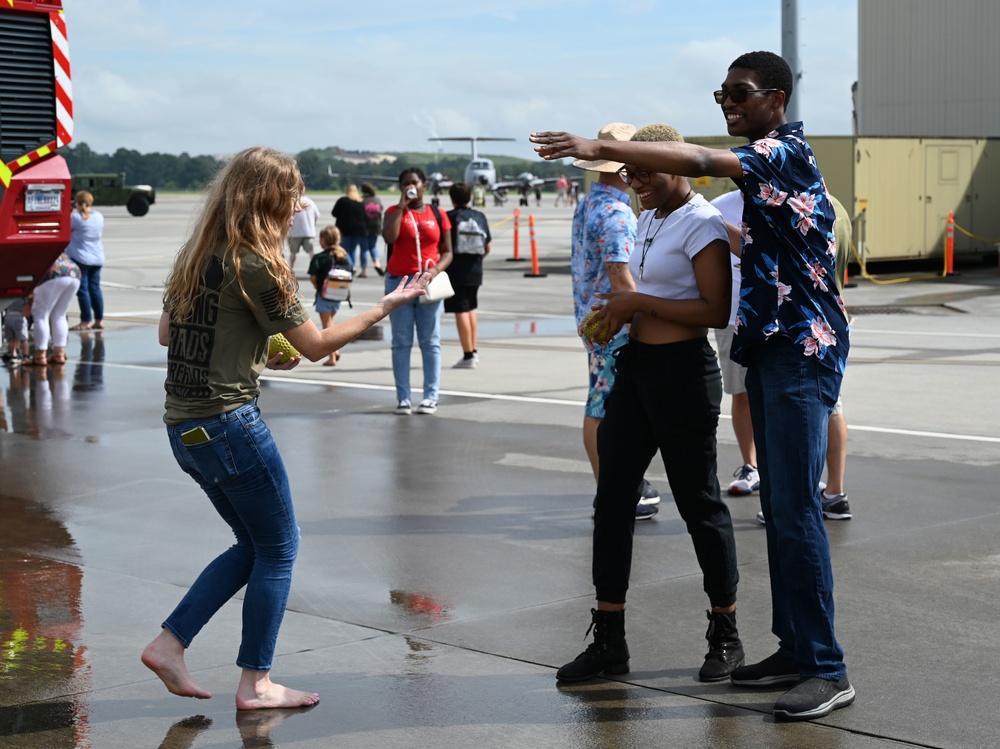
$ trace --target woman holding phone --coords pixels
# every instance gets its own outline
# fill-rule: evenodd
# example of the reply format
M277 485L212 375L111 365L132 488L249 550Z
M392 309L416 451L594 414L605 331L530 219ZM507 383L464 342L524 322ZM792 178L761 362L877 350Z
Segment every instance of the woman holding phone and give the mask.
M387 264L386 289L394 288L405 276L427 272L431 279L452 263L451 223L446 213L423 202L426 178L421 168L408 168L399 175L400 202L385 211L383 237L389 247ZM417 414L434 414L437 409L441 366L440 331L443 304L441 300L429 303L414 299L394 310L390 315L392 334L392 361L397 400L396 415L409 415L412 411L410 379L410 357L415 327L423 363L423 397L416 409Z

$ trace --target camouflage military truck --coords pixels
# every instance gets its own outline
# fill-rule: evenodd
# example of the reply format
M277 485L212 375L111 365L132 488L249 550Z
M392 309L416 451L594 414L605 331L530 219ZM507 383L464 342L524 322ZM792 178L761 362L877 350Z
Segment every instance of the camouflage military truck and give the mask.
M150 205L155 202L155 189L148 185L126 185L125 173L87 174L73 174L72 179L73 194L80 190L85 190L93 194L95 206L110 206L125 205L129 213L134 216L143 216L148 212Z

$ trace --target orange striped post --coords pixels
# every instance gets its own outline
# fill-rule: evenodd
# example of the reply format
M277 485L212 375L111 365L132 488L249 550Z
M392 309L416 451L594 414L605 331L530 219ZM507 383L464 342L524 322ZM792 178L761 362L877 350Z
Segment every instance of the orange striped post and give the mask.
M954 245L955 227L953 211L950 209L946 226L945 249L945 275L954 275Z
M513 256L507 259L508 262L519 262L525 259L519 256L519 231L520 209L515 207L513 217L513 224L514 228L513 235Z
M526 277L544 277L548 274L539 273L539 262L537 244L535 230L535 220L533 215L529 215L530 239L531 253L532 271L523 275Z

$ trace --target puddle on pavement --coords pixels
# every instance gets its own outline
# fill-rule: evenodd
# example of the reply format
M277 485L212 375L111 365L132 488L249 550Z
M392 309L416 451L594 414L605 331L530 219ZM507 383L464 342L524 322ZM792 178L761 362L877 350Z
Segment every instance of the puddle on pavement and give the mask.
M564 317L548 318L533 320L486 320L480 319L478 323L478 334L480 338L494 338L540 336L576 336L576 325L572 314Z
M46 508L36 503L10 496L0 496L0 515L4 520L4 532L0 547L0 705L0 737L25 736L24 746L34 746L27 736L44 734L45 747L89 747L86 704L80 694L90 681L87 651L81 640L83 623L81 608L82 568L78 565L48 558L56 554L63 559L77 557L75 543L63 524Z

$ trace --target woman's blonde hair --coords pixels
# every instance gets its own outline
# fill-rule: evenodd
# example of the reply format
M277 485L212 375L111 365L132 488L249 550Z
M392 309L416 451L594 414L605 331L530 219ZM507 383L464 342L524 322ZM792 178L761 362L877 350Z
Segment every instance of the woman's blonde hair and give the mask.
M252 147L239 152L222 168L207 188L204 206L190 237L179 251L166 282L164 297L165 308L173 319L180 321L188 317L200 292L203 274L212 255L224 247L224 263L231 264L244 299L251 304L240 278L241 250L259 255L278 288L278 308L285 314L296 302L297 281L283 258L284 240L304 186L297 164L292 157L266 147Z
M354 184L347 184L345 191L345 196L353 200L361 202L362 198L358 190L358 187Z
M93 205L94 199L93 195L89 191L81 190L74 195L74 202L80 215L86 219L89 218L91 206Z
M342 262L348 257L345 249L340 246L341 234L340 230L334 225L327 225L320 231L319 235L320 243L324 250L331 249L334 257L338 262Z

